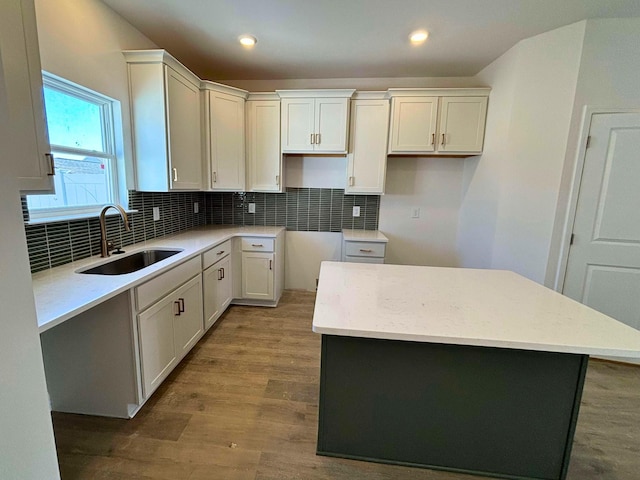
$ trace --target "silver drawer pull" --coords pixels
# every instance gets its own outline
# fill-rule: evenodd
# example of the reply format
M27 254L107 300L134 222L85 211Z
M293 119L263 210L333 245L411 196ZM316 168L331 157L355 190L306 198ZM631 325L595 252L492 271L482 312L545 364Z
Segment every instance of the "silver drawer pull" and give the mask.
M217 255L221 255L226 252L223 250L220 251L215 254Z
M366 253L370 253L374 250L370 249L359 249L360 252Z
M261 244L252 244L252 247L262 247L265 245Z

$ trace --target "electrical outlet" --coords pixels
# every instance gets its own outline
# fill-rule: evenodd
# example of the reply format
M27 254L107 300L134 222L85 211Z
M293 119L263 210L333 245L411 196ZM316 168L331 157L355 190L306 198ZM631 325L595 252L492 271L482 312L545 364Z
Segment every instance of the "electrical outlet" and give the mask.
M353 217L360 217L360 206L354 206L353 209Z
M249 203L248 206L248 213L253 214L255 214L255 203Z
M420 216L420 208L418 207L412 207L411 214L411 218L419 218Z
M153 221L159 221L160 219L160 211L159 207L153 207Z
M199 212L199 204L198 202L194 202L193 209L194 214L200 213Z

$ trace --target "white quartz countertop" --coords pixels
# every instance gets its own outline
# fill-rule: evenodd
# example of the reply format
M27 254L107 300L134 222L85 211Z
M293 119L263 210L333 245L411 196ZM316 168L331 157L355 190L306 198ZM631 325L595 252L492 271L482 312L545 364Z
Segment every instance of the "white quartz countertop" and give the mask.
M344 240L349 241L354 241L388 243L388 238L378 230L345 229L343 229L342 232Z
M322 262L313 321L313 331L322 334L436 343L466 345L635 358L640 358L640 332L554 291L510 271L328 262Z
M173 248L184 250L169 258L133 273L118 275L77 274L78 270L117 259L117 254L105 259L95 256L36 273L32 275L33 287L39 331L43 332L88 309L133 287L140 284L190 258L195 257L227 239L237 236L275 237L285 227L254 227L209 226L196 228L175 235L163 237L125 247L126 255L141 250L153 248Z

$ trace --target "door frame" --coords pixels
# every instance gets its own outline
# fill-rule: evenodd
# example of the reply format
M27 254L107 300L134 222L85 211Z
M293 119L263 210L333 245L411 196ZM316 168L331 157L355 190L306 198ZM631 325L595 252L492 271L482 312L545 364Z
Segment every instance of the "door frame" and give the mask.
M630 108L600 107L589 105L585 105L583 109L579 136L578 141L578 147L575 158L568 202L568 209L565 218L562 234L558 265L556 272L554 283L554 290L562 293L564 290L564 286L570 250L570 242L575 220L587 148L587 140L591 127L594 115L601 114L609 114L640 113L640 108Z

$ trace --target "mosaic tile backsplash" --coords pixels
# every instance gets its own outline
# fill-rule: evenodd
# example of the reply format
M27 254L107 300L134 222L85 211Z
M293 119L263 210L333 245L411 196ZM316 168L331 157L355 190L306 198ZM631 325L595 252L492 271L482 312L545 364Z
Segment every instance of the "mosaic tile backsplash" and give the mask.
M339 232L344 228L375 230L378 226L380 196L346 196L343 189L288 188L286 193L214 193L210 192L168 193L129 192L129 208L139 212L130 214L131 231L124 230L119 215L107 217L107 237L113 239L116 246L123 246L175 233L201 225L212 224L224 224L258 226L284 226L291 231ZM98 218L33 225L25 225L31 270L36 272L98 254L100 250L100 232ZM160 207L160 221L153 221L153 207ZM23 196L23 215L26 222L29 218L26 202ZM353 206L360 206L360 217L352 217ZM248 203L255 203L255 213L248 213ZM199 203L199 213L193 213L195 201Z

